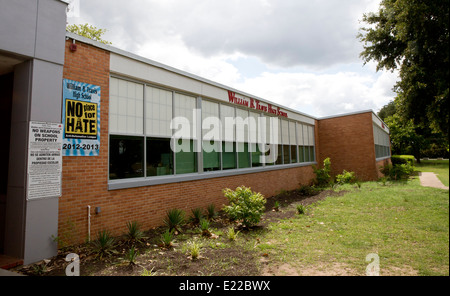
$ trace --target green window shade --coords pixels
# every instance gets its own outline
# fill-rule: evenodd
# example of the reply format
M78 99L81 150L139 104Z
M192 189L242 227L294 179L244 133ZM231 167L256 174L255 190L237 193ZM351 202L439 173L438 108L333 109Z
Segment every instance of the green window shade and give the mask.
M298 162L297 155L297 147L293 145L290 146L291 152L291 163L296 163Z
M252 167L259 167L263 165L260 161L260 157L262 154L262 153L258 144L254 143L252 145L252 151L251 155L252 163Z
M197 172L197 159L196 155L197 155L194 151L194 141L190 139L190 151L184 151L178 152L174 155L176 155L176 174L184 174Z
M170 146L171 139L167 138L147 138L146 152L147 170L147 176L156 176L169 175L173 174L173 153Z
M309 148L308 146L304 146L305 156L305 162L310 162L310 153Z
M304 146L299 146L299 162L301 163L305 162L304 155Z
M280 144L278 145L278 149L277 153L278 153L277 159L275 163L278 165L283 163L283 152L282 145Z
M248 143L239 143L237 144L238 152L238 168L249 168L250 166L250 157Z
M235 143L231 142L222 142L222 158L223 168L224 170L231 169L235 169L236 167L236 154Z
M290 146L288 145L283 145L283 163L285 164L289 164L290 162Z
M203 141L203 165L204 171L213 171L220 170L220 142L207 141Z
M315 148L314 146L310 146L310 160L311 162L315 161L315 151L314 147Z

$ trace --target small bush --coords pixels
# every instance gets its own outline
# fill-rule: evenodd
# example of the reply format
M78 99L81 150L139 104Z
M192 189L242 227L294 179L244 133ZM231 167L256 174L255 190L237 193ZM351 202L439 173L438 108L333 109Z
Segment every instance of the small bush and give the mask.
M161 235L161 242L165 248L171 248L173 244L173 231L167 230Z
M304 205L300 204L299 203L296 207L298 214L300 214L301 215L306 213L306 207Z
M408 163L404 164L399 164L393 165L389 164L385 166L381 167L381 172L390 180L404 180L408 178L414 171L414 166L412 166Z
M191 219L193 223L198 224L203 218L202 209L200 208L196 208L191 210L192 214L192 215Z
M329 184L331 178L330 174L331 170L331 161L329 157L324 160L323 164L323 168L318 168L315 166L313 166L314 172L316 175L316 184L319 186L325 186Z
M187 248L187 250L190 255L192 260L197 260L200 255L202 245L200 242L194 241L189 241L186 246Z
M278 201L275 201L273 208L274 210L278 212L279 210L280 205Z
M317 192L316 188L314 186L302 185L301 186L298 190L298 193L303 196L312 196L316 194Z
M180 228L185 222L185 214L183 210L178 209L174 209L167 211L165 220L164 218L164 223L168 226L170 231L174 230L175 231L180 232Z
M132 240L137 242L142 240L144 237L144 233L140 230L140 226L138 222L136 221L128 222L127 223L128 232L127 235L128 239Z
M199 225L200 223L200 230L202 231L202 235L207 237L211 236L211 232L209 230L210 222L206 219L201 219Z
M340 184L341 185L343 184L354 183L356 179L355 174L354 172L349 172L345 170L343 170L343 173L336 176L336 183Z
M134 245L133 247L129 249L128 253L126 254L125 258L129 263L131 265L135 265L136 263L136 259L139 253L135 248Z
M92 242L94 251L99 259L101 259L105 256L107 256L111 255L115 253L115 250L113 249L115 245L115 241L114 237L112 237L109 231L105 230L98 232L97 238L93 243Z
M214 204L210 204L209 206L208 204L206 211L206 215L208 219L212 220L216 218L218 214L215 208L215 205Z
M235 231L234 227L230 227L228 230L227 235L228 239L232 241L235 241L236 240L238 235L240 232L241 231L235 232Z
M413 155L392 155L391 158L392 165L396 165L407 164L409 163L412 166L414 166L415 159Z
M240 186L234 191L230 189L223 190L224 195L229 200L229 205L224 207L224 211L232 220L236 220L241 221L245 227L250 227L257 224L260 220L264 212L266 200L262 194L253 192L252 193L251 189L244 186Z

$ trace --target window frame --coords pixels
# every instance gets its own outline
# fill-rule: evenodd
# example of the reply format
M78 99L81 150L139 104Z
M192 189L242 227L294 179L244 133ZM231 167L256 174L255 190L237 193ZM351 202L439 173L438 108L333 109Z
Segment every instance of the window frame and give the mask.
M250 137L250 127L248 130L249 137L248 141L243 143L248 145L248 150L250 167L242 168L239 167L239 157L237 137L237 133L236 126L234 126L236 168L232 169L224 170L223 165L222 152L220 152L220 170L207 172L203 171L203 132L201 124L202 120L202 101L208 101L214 103L219 104L219 118L220 116L220 106L223 104L234 108L234 118L236 118L238 108L247 112L250 118L250 112L257 113L259 117L265 117L268 121L272 116L257 110L243 108L227 102L191 93L173 89L166 87L114 74L110 74L110 82L112 78L142 85L143 89L143 135L139 136L143 138L143 166L144 177L124 179L110 179L110 142L111 136L132 136L136 138L137 134L110 133L110 124L108 124L108 138L107 176L108 190L114 190L174 183L186 181L200 180L214 178L247 174L277 170L295 167L310 166L313 162L304 163L300 163L299 144L296 145L297 155L297 162L286 164L262 164L258 166L253 165ZM175 93L185 95L196 99L196 109L200 109L200 118L196 117L197 123L197 138L192 138L196 157L196 172L184 174L177 174L176 165L176 153L172 152L173 170L173 174L160 176L147 176L147 143L148 139L153 138L170 139L168 137L153 135L147 135L147 116L146 111L147 107L146 103L147 96L146 92L148 87L167 91L172 94L172 119L175 115ZM299 125L312 125L301 121L288 119L286 120L294 122L296 129ZM280 132L281 132L281 117L274 116L279 120ZM221 134L221 143L224 139ZM108 116L108 123L110 119Z

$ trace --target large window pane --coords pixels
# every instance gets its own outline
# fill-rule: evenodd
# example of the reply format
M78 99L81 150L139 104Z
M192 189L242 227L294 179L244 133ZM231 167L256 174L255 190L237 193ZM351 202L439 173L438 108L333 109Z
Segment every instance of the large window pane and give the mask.
M142 177L144 176L143 150L144 146L144 137L117 136L111 135L110 140L109 178L112 180L115 179L120 179Z
M197 172L197 154L194 150L194 144L195 144L193 140L189 140L189 149L185 149L182 151L178 152L175 154L176 162L176 174L184 174ZM181 142L183 140L178 140L179 145L182 145Z
M203 165L204 171L216 171L221 169L220 162L220 142L208 141L203 141Z
M275 164L280 165L278 164L283 164L283 149L281 144L278 145L278 150L277 152L278 154Z
M291 154L291 163L296 163L298 162L297 155L297 146L293 145L290 146L291 152L290 150Z
M253 143L251 145L251 153L252 167L259 167L264 165L260 162L260 157L262 154L262 153L260 149L259 144Z
M304 146L300 146L298 147L299 149L299 162L301 163L305 162L304 151Z
M144 85L120 79L111 78L110 103L109 128L112 133L136 134L139 135L143 134L143 126L144 122L143 115L143 86Z
M223 146L222 147L222 158L223 168L224 170L231 169L235 169L236 167L236 152L235 143L231 142L222 142Z
M147 172L147 176L152 176L173 175L173 153L170 144L171 139L167 138L147 138L146 151Z
M288 145L283 145L283 163L285 164L289 164L290 162L290 146Z
M247 143L239 143L237 144L238 158L238 168L248 168L251 166L250 161L249 144Z

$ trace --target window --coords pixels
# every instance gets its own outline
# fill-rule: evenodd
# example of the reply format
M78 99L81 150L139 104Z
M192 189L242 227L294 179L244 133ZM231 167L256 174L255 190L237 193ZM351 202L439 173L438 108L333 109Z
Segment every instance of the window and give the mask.
M196 134L194 118L194 111L196 108L196 99L197 98L177 93L174 94L174 107L175 127L180 123L184 124L181 129L178 130L175 140L176 145L175 162L176 169L174 174L185 174L197 172Z
M146 148L147 176L156 176L171 175L174 173L173 158L173 153L170 144L171 139L167 138L147 138Z
M213 171L217 171L221 169L221 154L220 127L221 127L219 119L219 104L211 102L204 100L202 103L202 134L203 140L202 144L203 158L203 171L206 172Z
M235 108L230 106L221 104L220 107L220 112L222 127L222 164L224 170L233 169L237 168L236 147L236 137L234 119L235 121Z
M390 143L389 134L385 132L385 131L375 124L373 124L373 129L375 148L375 152L376 158L390 157Z
M110 77L109 142L109 180L115 180L137 178L153 178L198 173L216 172L226 170L254 168L282 164L289 164L314 161L314 127L289 119L272 116L238 106L201 99L190 95L123 79ZM377 156L389 153L388 136L376 133L377 139L375 145ZM272 156L272 163L264 163L260 156ZM201 105L201 110L196 109Z
M120 179L144 177L143 149L144 145L142 137L120 136L110 135L110 149L109 162L110 166L109 171L109 175L110 179Z

